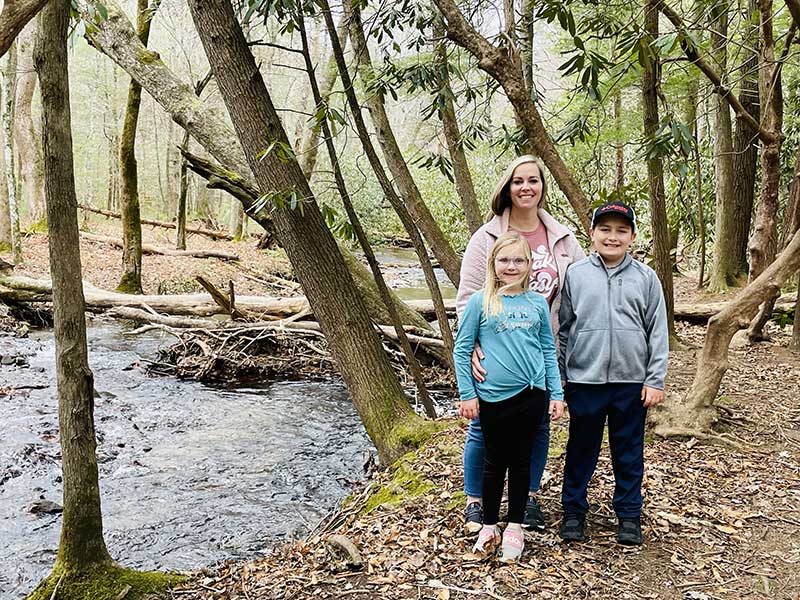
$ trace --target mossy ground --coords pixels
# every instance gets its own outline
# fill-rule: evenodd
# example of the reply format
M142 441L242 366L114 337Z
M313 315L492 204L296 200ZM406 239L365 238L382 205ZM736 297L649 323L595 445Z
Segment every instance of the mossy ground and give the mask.
M83 572L70 572L57 565L51 574L28 596L27 600L116 600L121 597L125 600L155 600L169 597L169 590L185 581L185 577L179 574L158 572L143 572L127 569L114 565L102 565Z

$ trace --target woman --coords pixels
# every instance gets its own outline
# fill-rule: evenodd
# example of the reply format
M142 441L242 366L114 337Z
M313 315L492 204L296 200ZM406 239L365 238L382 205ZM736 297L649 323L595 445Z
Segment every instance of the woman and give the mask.
M462 261L460 283L457 296L457 311L460 318L469 298L482 287L485 281L488 256L497 238L508 231L516 231L528 242L532 255L530 286L532 290L542 294L549 303L553 332L557 337L560 294L568 264L584 258L584 253L574 235L544 210L547 188L543 166L537 158L527 155L518 158L507 168L496 187L491 202L492 218L474 233L469 242ZM468 531L475 532L481 529L483 520L482 501L483 467L485 449L478 413L464 415L471 420L464 448L464 489L466 497L465 524ZM559 419L563 413L563 402L552 401L539 424L531 454L530 491L525 512L524 527L542 531L545 527L545 521L537 497L549 447L549 418ZM482 353L477 345L472 358L472 374L479 382L492 375L481 367Z

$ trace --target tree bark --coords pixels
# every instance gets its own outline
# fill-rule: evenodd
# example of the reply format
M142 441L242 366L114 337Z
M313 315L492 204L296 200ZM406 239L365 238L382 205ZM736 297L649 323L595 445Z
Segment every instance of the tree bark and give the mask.
M37 84L37 79L33 64L33 47L36 30L34 20L17 37L18 66L17 89L15 107L14 139L19 159L20 187L26 196L30 222L37 223L44 219L45 213L41 135L32 114L33 99Z
M124 13L113 0L103 0L102 4L108 12L108 18L96 24L96 28L86 34L91 43L120 66L145 89L173 120L187 130L198 143L223 166L206 165L218 169L216 183L223 186L223 182L236 180L249 189L258 189L237 137L218 113L205 105L194 93L191 87L177 79L156 53L144 48ZM346 248L341 251L365 300L371 309L383 307L370 273ZM273 233L273 226L266 210L250 216L269 232ZM78 7L83 16L91 22L88 11L96 6L96 1L78 0ZM240 194L236 196L247 211L259 196L256 192L254 195ZM415 315L411 315L399 304L403 316L413 317L414 321L403 322L423 327L428 326Z
M675 343L673 280L673 267L670 252L670 244L663 177L663 165L660 158L648 158L647 163L649 198L654 254L655 268L660 280L666 303L668 325L669 329L670 347ZM660 61L654 56L642 69L642 86L643 130L646 139L653 139L659 126L658 105L658 89L660 78ZM644 19L644 30L651 43L658 37L658 21L659 13L654 0L647 0L645 4Z
M736 249L733 245L734 213L733 206L733 185L734 181L733 160L732 126L729 105L721 95L714 95L715 115L715 185L716 201L714 251L714 259L708 288L713 292L724 291L737 283L736 276L739 272L739 262L736 258ZM729 6L727 0L723 0L712 7L711 45L721 78L725 77L727 66L727 53L729 14Z
M520 56L522 67L523 82L525 87L528 91L528 95L533 99L534 82L533 75L533 68L534 20L535 0L522 0L522 13L520 21L520 34L519 38Z
M5 0L0 17L0 58L7 52L18 35L26 25L42 8L46 4L47 0Z
M690 126L694 144L694 171L695 199L697 226L696 231L700 255L698 280L697 285L698 289L704 289L706 264L706 230L703 192L702 187L702 170L699 140L698 90L699 86L695 78L690 78L687 87L687 115L686 120ZM701 6L698 1L697 6Z
M7 194L13 261L15 265L21 264L23 260L21 242L19 208L17 190L18 190L14 158L14 138L13 129L15 98L15 87L17 67L16 52L16 45L12 43L6 55L2 60L3 64L0 74L0 95L3 101L2 110L2 123L4 135L4 159Z
M717 236L731 237L729 250L732 254L728 262L735 271L730 275L737 280L742 280L748 272L748 243L754 203L758 152L757 139L757 132L748 120L737 118L733 144L733 153L732 166L734 176L731 193L731 203L725 217L725 230L716 232ZM760 118L758 72L758 61L760 38L757 18L758 8L755 0L749 0L744 16L747 24L746 36L742 48L744 56L740 66L738 78L740 82L739 97L743 107L757 122Z
M716 417L714 405L722 379L728 367L728 350L730 342L736 332L748 325L762 302L779 291L784 282L800 268L800 230L778 258L752 282L722 311L710 319L703 348L700 354L696 372L691 388L681 403L670 402L657 418L658 422L656 433L674 431L703 432L712 425Z
M486 72L502 86L515 112L523 126L528 141L550 171L556 183L567 198L585 231L589 231L589 202L580 186L561 158L525 85L519 61L515 61L508 57L507 49L496 47L474 29L459 10L454 0L433 0L447 21L447 37L466 50L478 60L478 67Z
M261 189L272 190L284 195L284 203L278 202L272 209L275 231L292 264L327 339L335 361L351 394L355 406L383 462L390 464L409 449L408 439L398 439L398 428L405 428L417 421L373 329L365 306L342 259L332 235L327 228L299 164L293 156L279 157L275 151L259 156L274 141L289 149L288 139L229 2L225 0L190 0L189 7L211 67L252 170ZM288 193L299 195L299 207L293 211L288 204ZM250 207L249 212L256 215L265 208Z
M474 233L484 222L480 211L459 128L455 109L454 96L450 85L447 49L443 39L445 33L437 28L434 35L437 39L434 48L434 58L439 74L440 88L438 92L441 100L439 114L453 167L453 176L456 188L470 233Z
M141 279L142 259L142 235L140 219L140 206L138 192L138 177L135 147L142 92L141 85L132 77L129 86L126 110L120 144L121 205L123 249L121 278L116 290L121 292L143 294ZM148 0L137 0L137 34L143 46L147 46L151 25L152 15L148 9Z
M420 230L432 252L454 286L458 287L460 275L460 260L426 205L403 156L387 115L383 95L368 91L364 104L368 108L377 137L387 165L393 177L394 182L416 226ZM349 18L350 26L350 35L362 82L368 87L375 76L362 25L359 8L345 3L345 18Z
M206 236L216 240L232 240L232 236L225 232L205 229L201 228L187 228L185 232ZM85 211L111 218L120 219L121 214L96 208L79 203L78 208ZM176 229L176 223L166 222L148 219L141 219L142 224L168 229Z
M241 204L238 203L231 206L230 223L229 228L232 238L236 241L240 241L242 238L243 232L244 212Z
M39 19L34 61L41 85L43 142L50 265L53 283L54 329L56 349L56 369L59 404L59 424L62 460L64 508L60 541L55 568L69 572L89 570L94 565L112 563L104 542L96 456L96 441L93 414L93 375L89 367L85 324L74 179L67 56L67 38L70 4L65 0L51 0Z
M792 338L790 344L790 348L796 352L800 351L800 317L797 316L800 315L800 272L797 278L797 284L798 288L794 314L793 331Z

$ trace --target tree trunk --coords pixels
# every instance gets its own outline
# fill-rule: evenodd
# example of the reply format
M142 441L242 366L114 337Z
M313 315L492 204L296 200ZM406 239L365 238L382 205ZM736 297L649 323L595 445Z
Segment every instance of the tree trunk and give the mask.
M96 441L93 414L93 376L88 364L75 189L74 181L67 56L67 39L70 5L66 0L50 0L39 19L34 61L40 82L42 102L42 122L50 266L53 283L54 329L59 407L59 424L62 458L64 508L60 541L55 570L84 571L97 564L108 564L112 561L104 543L96 455Z
M663 165L660 158L649 158L647 162L648 183L655 266L656 271L660 280L666 303L670 345L673 346L676 339L674 323L673 268L670 253L670 244L663 177ZM658 105L658 89L660 78L660 62L656 57L642 67L642 87L643 131L646 139L653 139L659 126ZM659 12L653 0L647 0L645 4L644 21L644 29L651 43L658 38L658 22Z
M658 425L655 432L663 435L689 435L707 430L714 422L716 415L714 404L723 377L728 367L728 350L730 342L736 332L747 326L762 302L779 291L784 282L800 268L800 231L797 231L787 247L775 261L752 282L722 311L710 319L703 348L700 354L694 379L691 388L681 403L670 402L657 417Z
M700 255L698 280L697 285L698 289L703 289L705 280L706 258L706 232L704 208L704 200L702 188L702 170L699 140L698 90L699 86L696 78L690 78L687 87L687 101L686 121L690 126L694 144L694 174L696 215L697 225L696 231Z
M754 231L750 244L750 270L749 277L751 281L757 278L775 258L777 251L777 219L781 171L780 160L783 114L783 102L780 65L775 59L775 42L773 32L773 0L759 0L759 8L762 45L759 63L759 96L765 99L763 110L763 123L775 136L775 142L762 145L761 156L761 196L755 219ZM747 335L749 341L754 342L766 339L763 329L768 321L774 299L769 298L761 315L749 327Z
M454 286L458 287L460 275L460 260L426 205L401 152L386 112L383 95L369 92L364 104L368 109L387 165L400 194L416 225L422 233L432 252ZM361 78L366 88L375 77L361 21L360 10L355 6L348 12L349 5L345 2L345 17L350 19L350 35Z
M21 243L19 210L17 190L18 190L14 159L14 140L13 129L15 98L15 85L17 68L16 51L16 45L12 44L3 60L4 64L0 73L0 95L3 101L2 110L2 121L4 136L4 159L11 238L13 261L16 266L23 261Z
M0 13L0 58L8 51L18 34L26 25L41 9L45 5L47 0L6 0Z
M11 238L10 218L8 200L8 189L5 176L5 165L4 152L0 151L0 251L4 252L12 249ZM2 127L0 127L0 143L4 148L5 142L5 137L2 131Z
M716 208L714 250L714 259L708 288L713 292L720 292L737 283L736 277L739 272L739 262L736 258L736 249L733 245L734 237L733 185L734 181L733 160L732 128L729 104L719 93L714 96L715 114L715 178ZM729 6L727 0L722 0L711 8L711 47L718 65L720 75L724 80L727 67L728 22Z
M412 349L401 320L383 276L376 258L350 198L340 167L329 125L327 119L321 119L321 128L338 190L346 212L375 279L382 300L390 316L393 327L407 361L417 389L418 397L424 407L428 417L436 418L436 411L425 384L419 363ZM300 15L299 26L303 47L303 54L312 90L313 99L317 107L323 107L325 102L316 80L304 22Z
M730 228L716 234L721 235L731 235L730 249L734 252L728 261L736 271L732 275L739 281L748 273L748 243L754 203L758 152L757 143L757 132L748 121L737 117L733 146L733 154L732 165L734 177L731 193L731 203L726 213L726 226ZM748 0L748 7L745 13L747 31L745 40L742 46L744 57L737 76L740 81L739 100L757 122L760 118L758 72L758 60L760 39L757 19L758 11L756 0Z
M127 104L120 145L121 204L123 249L121 278L116 291L139 294L143 293L141 279L142 257L142 235L140 219L140 207L138 191L138 180L137 163L135 155L135 146L141 101L142 88L136 80L132 78L129 85ZM137 35L145 47L149 38L152 15L148 8L148 0L137 0Z
M508 56L507 49L496 47L474 29L459 10L454 0L433 0L446 20L447 37L466 50L478 60L478 66L498 82L502 87L522 125L529 142L551 173L556 183L567 198L585 231L589 231L589 202L578 183L562 160L524 83L524 77L518 60L514 61Z
M242 240L243 230L244 212L241 204L238 203L231 205L231 209L229 229L232 237L236 241Z
M318 0L324 16L331 39L333 55L335 56L350 110L362 146L385 195L396 212L409 236L422 268L435 310L440 331L445 344L449 366L453 369L452 357L454 344L452 333L439 286L429 257L420 233L415 224L411 214L394 189L380 161L370 138L361 113L361 109L356 98L352 82L336 32L327 0ZM350 30L355 52L363 43L363 38L357 41Z
M180 189L176 214L176 249L182 250L186 250L186 228L187 206L187 200L189 176L188 161L183 157L183 153L188 151L190 137L188 132L185 132L181 147Z
M41 136L32 114L32 104L37 83L37 79L33 66L33 47L36 30L34 20L17 37L18 65L17 90L15 104L14 140L19 159L20 187L26 195L30 222L39 223L44 219L45 213Z
M222 165L221 174L240 179L252 189L256 189L252 174L237 137L217 112L205 106L188 85L177 79L156 53L144 48L124 13L113 0L104 0L102 4L110 17L95 24L97 28L87 32L88 39L102 52L106 54L134 78L172 118L192 135L198 143ZM369 272L348 250L341 250L364 299L371 308L383 307L374 282ZM427 323L417 315L409 313L398 303L406 325L428 327ZM252 216L267 232L272 232L273 226L266 210ZM89 11L96 11L96 3L78 0L78 6L81 13L92 22ZM197 212L204 213L202 206L206 188L201 188ZM254 202L258 195L239 198L244 202ZM252 204L246 204L246 210ZM372 314L377 319L380 315Z
M617 192L621 192L625 184L625 171L624 144L622 140L622 129L621 120L622 106L621 91L616 88L613 93L613 117L615 125L615 134L621 139L615 145L615 169L614 188Z
M411 409L373 329L365 306L342 259L332 235L327 228L310 189L295 158L272 152L262 156L262 151L274 142L288 149L288 139L229 2L225 0L190 0L189 7L211 67L252 170L261 189L274 191L280 196L271 209L276 235L282 243L329 343L332 353L369 435L378 450L381 460L388 465L409 449L408 440L399 435L401 429L413 428L418 420ZM290 208L289 194L298 199L297 209ZM267 208L248 207L250 213L257 214Z
M534 88L533 69L534 19L535 0L522 0L522 13L520 21L520 34L519 39L520 55L522 66L523 83L530 97L534 98L533 92Z
M800 351L800 317L797 316L800 315L800 272L797 278L797 284L798 288L794 314L793 331L792 338L790 344L790 348L796 352Z
M316 165L320 143L319 144L320 127L312 127L306 129L305 135L300 145L299 160L303 172L307 179L311 180ZM330 56L328 60L319 83L320 93L324 104L327 104L338 76L338 71L334 57ZM337 27L337 35L345 47L348 39L347 33L349 24L343 15Z
M439 75L440 88L438 92L441 100L439 113L453 167L453 174L456 190L459 196L465 215L467 225L471 234L475 232L484 222L480 212L471 175L462 141L455 110L454 98L449 79L449 69L446 44L444 42L444 32L437 27L434 34L437 39L434 48L434 55Z

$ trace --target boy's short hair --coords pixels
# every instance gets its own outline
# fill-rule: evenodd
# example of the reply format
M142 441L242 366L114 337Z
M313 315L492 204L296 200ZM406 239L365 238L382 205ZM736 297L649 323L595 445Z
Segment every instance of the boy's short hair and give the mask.
M636 231L636 215L633 208L621 202L609 202L599 206L593 211L591 222L591 229L595 228L600 218L609 214L616 214L621 216L628 220L631 224L634 232Z

